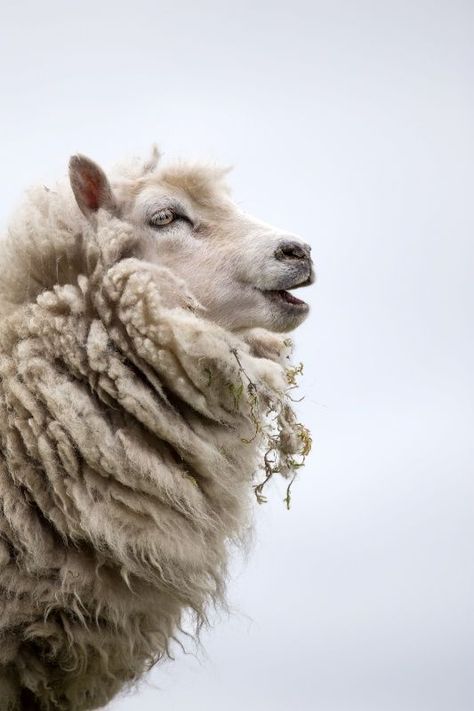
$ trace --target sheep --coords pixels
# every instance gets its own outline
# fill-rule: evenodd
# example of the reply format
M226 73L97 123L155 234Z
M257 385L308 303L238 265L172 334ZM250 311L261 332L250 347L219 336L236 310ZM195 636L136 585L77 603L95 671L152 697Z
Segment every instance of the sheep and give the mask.
M179 636L185 615L192 614L196 632L206 623L209 606L224 603L227 563L232 545L246 539L252 523L252 486L262 501L262 484L276 472L290 478L309 450L309 433L296 419L289 394L297 370L290 365L291 342L287 335L307 318L308 306L288 290L313 283L314 273L309 247L299 239L245 215L231 200L223 170L210 165L180 163L162 167L156 149L149 161L126 163L109 176L92 160L78 154L70 159L69 178L52 189L39 186L28 193L0 246L0 640L0 711L86 711L104 706L122 689L140 679L152 665L170 655L170 646ZM264 482L254 483L263 469Z

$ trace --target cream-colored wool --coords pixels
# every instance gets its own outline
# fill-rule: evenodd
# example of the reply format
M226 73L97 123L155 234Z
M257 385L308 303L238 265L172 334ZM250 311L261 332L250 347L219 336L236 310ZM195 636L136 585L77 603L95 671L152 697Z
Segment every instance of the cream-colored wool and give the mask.
M182 165L158 170L155 157L148 164L128 166L107 188L111 192L83 214L66 183L51 191L41 187L30 192L0 248L0 441L0 711L79 711L99 708L168 653L186 612L192 611L198 628L205 621L208 605L222 602L229 546L243 538L250 524L254 479L266 457L267 467L289 476L297 456L308 449L305 434L289 406L287 372L288 340L268 330L290 330L303 319L272 305L264 288L285 288L275 271L296 269L289 261L270 264L282 234L241 214L230 200L221 173L214 168ZM171 197L192 214L192 221L151 229L144 219L155 199L157 211ZM247 263L247 281L236 275L239 255ZM250 287L258 306L250 304ZM240 278L243 296L235 290Z

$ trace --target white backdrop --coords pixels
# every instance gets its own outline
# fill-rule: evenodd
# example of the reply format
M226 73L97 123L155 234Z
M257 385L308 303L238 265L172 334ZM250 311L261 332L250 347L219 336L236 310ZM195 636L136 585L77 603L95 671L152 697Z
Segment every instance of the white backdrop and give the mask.
M316 442L310 462L294 486L293 509L288 514L277 491L273 503L258 509L256 545L248 563L237 565L229 596L236 612L203 638L207 656L177 656L177 662L156 669L138 694L113 702L110 711L185 710L267 711L471 711L474 707L473 524L473 233L474 5L468 0L292 0L239 0L234 8L219 0L36 2L3 3L0 41L2 229L28 183L53 180L64 173L69 155L80 150L106 165L130 153L144 152L157 139L167 156L208 157L237 166L231 178L237 200L251 213L301 235L312 244L320 280L311 293L312 314L297 336L298 356L306 365L302 419L310 424Z

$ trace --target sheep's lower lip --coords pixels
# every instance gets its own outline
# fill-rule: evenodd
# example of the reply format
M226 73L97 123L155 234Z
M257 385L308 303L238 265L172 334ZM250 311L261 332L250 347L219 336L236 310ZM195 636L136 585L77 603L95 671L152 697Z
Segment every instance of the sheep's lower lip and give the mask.
M297 298L290 292L286 290L268 290L263 292L275 301L280 303L291 307L297 309L305 310L309 308L307 303L302 300Z

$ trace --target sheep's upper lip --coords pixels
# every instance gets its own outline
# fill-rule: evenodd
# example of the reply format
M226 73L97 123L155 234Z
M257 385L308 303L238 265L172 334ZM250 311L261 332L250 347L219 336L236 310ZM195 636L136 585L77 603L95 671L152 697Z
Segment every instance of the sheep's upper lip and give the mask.
M295 289L300 288L311 285L314 281L314 277L312 271L307 278L302 282L297 283L291 286L288 286L287 289Z

